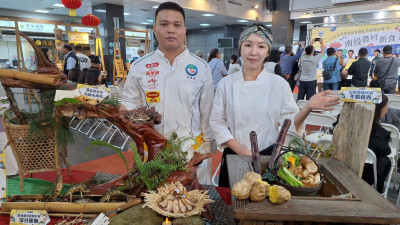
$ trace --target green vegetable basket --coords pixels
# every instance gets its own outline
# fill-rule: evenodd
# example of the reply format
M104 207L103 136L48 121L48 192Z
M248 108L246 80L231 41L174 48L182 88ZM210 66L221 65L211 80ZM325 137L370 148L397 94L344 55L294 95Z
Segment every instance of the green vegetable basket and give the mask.
M318 174L320 172L321 180L318 186L314 187L296 187L292 186L280 181L280 177L277 182L277 184L286 188L294 196L316 196L321 188L324 181L323 174L322 174L319 166L313 158L308 155L303 153L303 152L296 150L289 150L281 153L276 159L274 163L275 164L279 163L279 161L282 157L284 155L289 152L291 152L299 154L300 156L304 155L311 159L317 166L318 170Z

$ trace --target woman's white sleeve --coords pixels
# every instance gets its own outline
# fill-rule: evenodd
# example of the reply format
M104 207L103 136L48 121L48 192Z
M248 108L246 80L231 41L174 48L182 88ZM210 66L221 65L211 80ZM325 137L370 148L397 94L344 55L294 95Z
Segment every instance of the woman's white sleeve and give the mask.
M296 115L300 112L299 108L294 98L289 85L286 81L283 88L282 96L283 94L281 105L281 111L280 120L279 122L281 126L286 118L291 120L291 125L289 129L289 132L295 134L296 132L299 136L303 136L303 134L305 130L305 124L303 123L300 127L296 128L295 125L295 119Z
M227 117L225 107L226 102L225 101L225 94L223 82L222 81L218 84L214 98L211 114L210 119L211 128L212 128L216 141L218 145L221 145L234 138L228 127L227 121Z

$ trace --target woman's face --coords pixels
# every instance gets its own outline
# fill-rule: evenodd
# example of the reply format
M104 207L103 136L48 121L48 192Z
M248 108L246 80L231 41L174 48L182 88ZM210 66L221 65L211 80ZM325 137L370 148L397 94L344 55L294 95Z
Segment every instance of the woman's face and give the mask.
M382 118L386 115L388 107L388 105L387 103L383 109L382 107L381 116L380 114L380 119L384 119Z
M232 65L234 62L234 61L231 57L230 62Z
M241 46L241 56L244 61L244 65L249 69L257 69L261 68L263 64L265 59L268 55L269 50L269 46L267 44L262 38L255 34L251 34L246 40L244 40Z

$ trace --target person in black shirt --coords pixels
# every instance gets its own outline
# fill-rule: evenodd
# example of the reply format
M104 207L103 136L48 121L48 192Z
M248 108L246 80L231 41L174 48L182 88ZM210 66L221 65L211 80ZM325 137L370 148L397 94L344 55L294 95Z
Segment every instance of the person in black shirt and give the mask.
M391 167L391 161L388 157L391 153L391 149L389 145L390 137L390 132L385 129L381 126L379 121L384 117L387 111L388 105L388 97L382 93L382 102L376 105L374 119L370 136L368 148L372 150L375 153L377 161L377 191L382 193L384 189L384 183L390 171ZM372 164L365 164L362 177L363 180L372 185L374 182L373 168Z
M100 61L98 56L94 55L92 55L91 50L89 46L85 46L83 49L83 53L90 58L91 62L91 68L99 68L99 70L101 66Z
M354 87L367 87L368 73L369 70L371 66L371 62L370 62L366 59L368 52L369 51L365 48L361 48L358 53L358 55L359 59L357 61L353 62L349 69L348 68L348 73L349 75L353 75L351 82L351 86Z

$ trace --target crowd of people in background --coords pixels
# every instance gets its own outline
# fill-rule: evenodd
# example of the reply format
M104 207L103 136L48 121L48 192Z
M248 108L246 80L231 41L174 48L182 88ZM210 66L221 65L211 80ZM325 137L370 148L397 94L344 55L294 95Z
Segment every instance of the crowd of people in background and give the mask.
M389 44L383 48L382 55L380 49L374 50L374 58L368 61L368 50L364 48L359 49L357 56L354 56L354 50L348 50L347 54L343 55L343 49L327 48L321 37L311 41L310 45L305 47L304 42L295 42L293 46L287 46L279 48L279 50L272 50L269 55L265 60L264 67L267 72L281 76L289 83L292 91L298 85L298 93L297 100L309 99L315 94L318 87L317 74L317 69L321 59L325 58L322 63L323 90L340 90L341 87L369 87L381 87L384 94L394 94L397 86L400 91L400 61L398 53L394 53L392 48ZM227 71L219 50L215 48L210 51L208 55L208 62L212 71L214 88L223 77L232 74L241 70L242 66L241 58L235 54L230 57L230 63ZM203 50L197 50L194 54L204 60L205 55ZM314 44L318 41L322 49L319 51L315 51ZM299 45L295 54L293 50L295 45ZM325 53L327 57L323 57Z
M63 72L68 78L68 82L72 84L80 84L95 85L106 84L106 79L102 80L100 73L101 65L100 60L98 56L92 54L89 46L75 45L74 47L68 43L64 43L61 47L61 51L64 56ZM41 48L42 51L49 62L55 64L53 56L53 52L47 48Z

